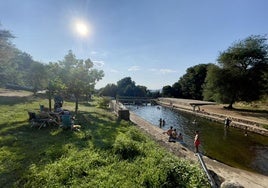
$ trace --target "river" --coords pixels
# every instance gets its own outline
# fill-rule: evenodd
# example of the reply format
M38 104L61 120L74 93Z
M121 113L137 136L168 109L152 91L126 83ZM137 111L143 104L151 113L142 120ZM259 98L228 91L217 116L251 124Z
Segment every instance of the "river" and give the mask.
M248 132L246 137L243 130L230 127L229 128L225 128L223 123L219 123L202 118L193 115L172 110L172 109L160 106L136 106L130 105L126 107L155 126L159 126L159 118L165 119L166 125L161 129L166 130L171 126L177 129L177 131L183 133L183 139L186 145L190 150L194 151L193 140L196 129L199 130L201 141L201 145L200 150L202 154L231 166L250 171L259 173L268 176L268 137Z

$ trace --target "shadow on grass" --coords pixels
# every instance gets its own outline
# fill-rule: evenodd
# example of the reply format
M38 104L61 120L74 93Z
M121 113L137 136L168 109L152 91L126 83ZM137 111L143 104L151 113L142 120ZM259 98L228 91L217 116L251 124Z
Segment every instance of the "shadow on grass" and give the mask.
M11 106L24 103L28 102L32 102L38 100L31 96L21 96L23 97L15 96L0 96L0 104L3 105L9 105Z
M79 116L80 122L84 130L90 132L90 133L94 147L98 149L104 149L104 150L112 148L119 131L119 128L121 125L120 121L111 117L107 115L107 116L97 112L86 113L80 112ZM85 124L83 123L86 122Z
M99 150L104 150L111 149L115 140L119 130L120 122L114 117L104 114L96 112L82 112L77 115L76 123L81 125L81 131L78 132L69 130L63 130L59 128L49 126L41 129L35 128L36 127L31 128L29 123L26 118L24 121L19 121L12 123L1 123L0 136L1 141L0 161L2 165L0 171L0 187L11 187L16 182L22 180L21 177L29 173L31 166L34 164L41 168L52 162L59 160L70 153L84 149L88 149L90 145Z

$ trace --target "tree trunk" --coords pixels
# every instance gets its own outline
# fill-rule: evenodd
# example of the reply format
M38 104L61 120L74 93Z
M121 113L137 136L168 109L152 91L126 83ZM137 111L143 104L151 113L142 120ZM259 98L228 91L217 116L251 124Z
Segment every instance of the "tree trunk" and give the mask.
M235 94L232 98L232 99L227 107L224 108L228 109L233 109L233 105L235 101Z
M231 103L225 108L229 109L233 109L233 105L232 107L233 103Z
M78 110L78 96L75 96L75 113L77 116Z
M52 99L51 95L51 91L49 89L48 93L49 103L49 111L51 111L51 99L52 101L51 97Z

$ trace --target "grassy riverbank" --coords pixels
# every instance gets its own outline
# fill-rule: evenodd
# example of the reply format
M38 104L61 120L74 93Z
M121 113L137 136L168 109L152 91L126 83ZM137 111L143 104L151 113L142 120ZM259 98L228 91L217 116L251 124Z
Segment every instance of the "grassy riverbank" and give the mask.
M47 127L39 130L35 128L30 128L28 121L28 116L27 111L38 111L40 103L48 107L47 100L30 96L0 96L0 112L1 116L0 123L0 187L60 187L64 186L81 187L174 187L207 187L208 185L205 177L198 164L191 164L187 161L179 159L159 146L152 140L138 130L132 123L124 121L120 121L110 112L106 109L96 107L100 104L95 100L89 103L81 103L79 106L79 113L76 119L76 123L82 126L81 131L77 132L69 131L64 131L56 127ZM74 103L70 102L65 102L63 107L72 111L74 110Z

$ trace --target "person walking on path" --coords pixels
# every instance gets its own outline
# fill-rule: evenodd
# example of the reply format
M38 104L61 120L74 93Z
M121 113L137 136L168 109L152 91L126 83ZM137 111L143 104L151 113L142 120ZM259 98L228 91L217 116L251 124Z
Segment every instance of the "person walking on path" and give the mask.
M195 134L194 142L195 150L196 153L199 153L200 137L199 139L199 131L196 131Z

